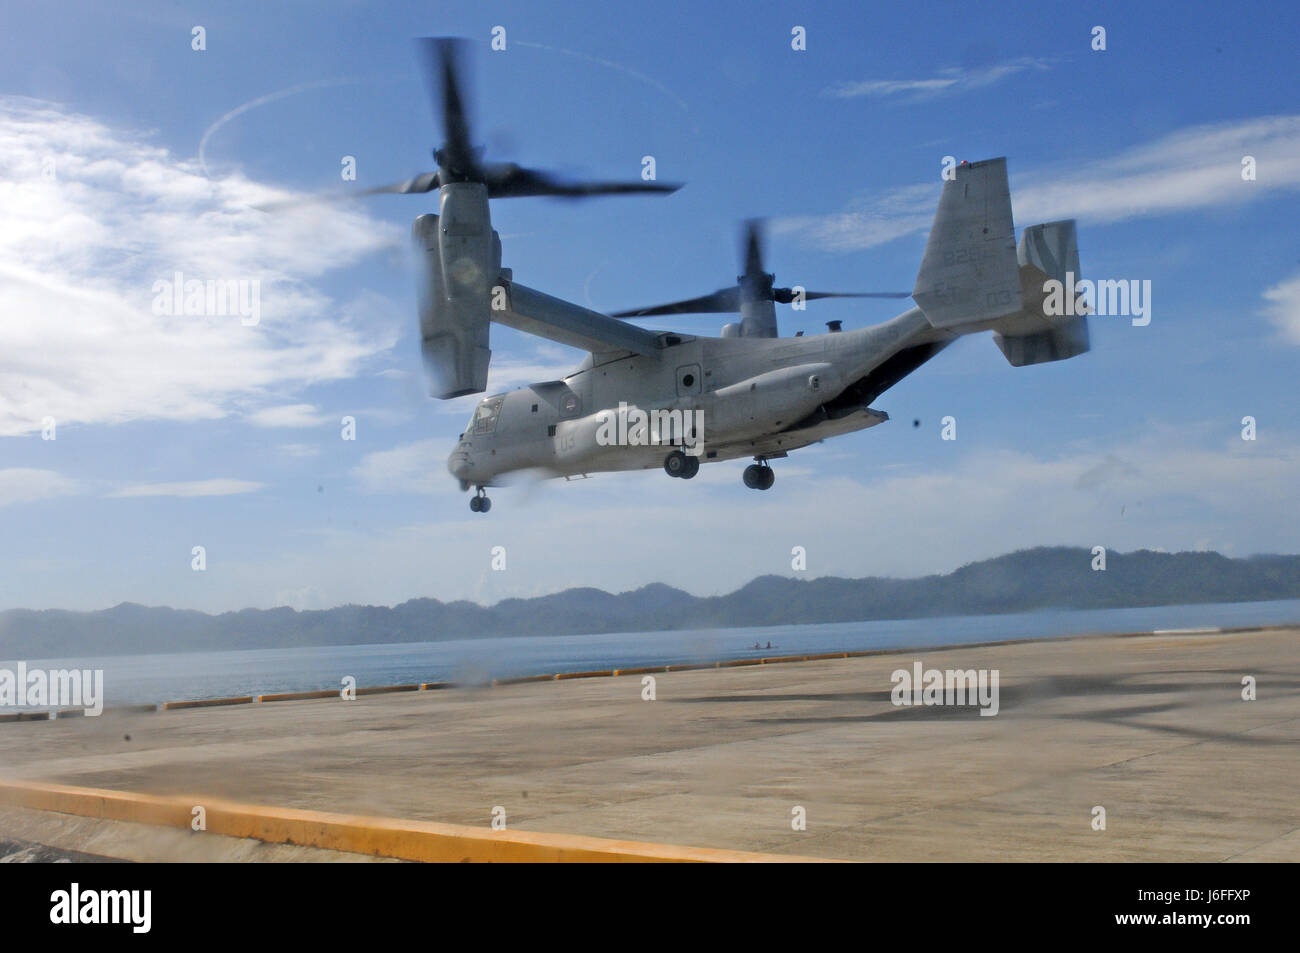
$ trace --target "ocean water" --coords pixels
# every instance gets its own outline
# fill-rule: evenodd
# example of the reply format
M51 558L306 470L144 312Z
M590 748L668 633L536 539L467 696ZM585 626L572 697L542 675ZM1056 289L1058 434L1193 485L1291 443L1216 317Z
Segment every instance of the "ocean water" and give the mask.
M843 623L616 634L468 639L431 642L159 654L67 659L26 659L28 669L103 669L106 706L340 688L342 677L353 676L358 687L437 681L484 681L499 677L683 663L775 655L932 646L1035 637L1058 637L1077 634L1300 623L1300 599L1279 601L1097 610L1050 610L1025 613ZM15 669L17 660L0 662L0 668Z

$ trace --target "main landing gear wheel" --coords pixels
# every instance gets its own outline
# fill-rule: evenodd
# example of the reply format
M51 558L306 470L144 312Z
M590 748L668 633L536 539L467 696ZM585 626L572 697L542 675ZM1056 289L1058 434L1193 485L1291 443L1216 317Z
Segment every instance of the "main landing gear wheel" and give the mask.
M745 486L752 489L767 490L773 486L775 479L774 471L764 462L747 466L742 475Z
M689 479L693 477L698 473L700 465L698 457L689 456L678 450L674 450L665 457L664 468L670 477Z
M471 497L469 503L470 509L474 512L487 513L491 507L491 501L485 494L483 488L479 486L475 496Z

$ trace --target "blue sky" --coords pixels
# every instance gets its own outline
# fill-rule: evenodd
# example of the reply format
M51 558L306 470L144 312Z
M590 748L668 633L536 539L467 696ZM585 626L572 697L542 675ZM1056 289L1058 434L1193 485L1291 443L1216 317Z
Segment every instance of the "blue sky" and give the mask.
M1300 11L1247 4L763 4L570 4L138 3L127 6L9 1L0 45L0 606L95 608L126 601L211 609L397 602L416 596L487 601L587 585L618 591L661 580L697 593L726 592L761 572L789 573L792 546L808 550L808 575L918 575L1034 544L1299 552L1296 368L1300 350L1300 110L1295 99ZM428 399L419 368L409 225L433 200L399 195L273 217L248 208L259 200L341 188L340 158L356 156L359 187L425 172L440 137L409 40L418 34L471 37L475 135L493 158L602 178L635 178L650 154L662 179L689 183L671 198L496 201L492 215L517 280L551 294L609 311L704 293L730 283L738 271L738 222L754 215L769 219L768 266L780 284L842 290L911 288L940 186L940 160L1008 156L1017 226L1076 216L1084 275L1152 281L1152 323L1094 317L1092 353L1069 362L1013 370L987 335L963 340L877 401L892 422L780 460L776 488L762 495L742 488L739 463L709 465L689 484L651 472L497 490L489 517L472 515L443 462L475 401ZM261 280L262 322L151 314L152 284L179 269L188 276ZM493 391L555 377L578 365L581 353L494 328ZM784 332L870 324L894 316L899 302L830 302L778 311ZM659 323L710 334L720 322L713 316ZM939 440L942 416L958 418L958 440ZM1257 180L1241 181L1241 156L1256 156ZM341 417L357 419L357 440L340 440ZM490 551L506 546L507 571L491 571ZM487 48L496 25L506 27L507 50ZM807 50L790 49L793 26L807 28ZM1245 415L1257 418L1258 440L1240 439ZM190 570L195 545L206 547L207 571ZM1093 26L1106 27L1106 51L1091 50ZM191 50L193 26L206 28L206 51ZM42 440L44 417L55 417L57 440Z

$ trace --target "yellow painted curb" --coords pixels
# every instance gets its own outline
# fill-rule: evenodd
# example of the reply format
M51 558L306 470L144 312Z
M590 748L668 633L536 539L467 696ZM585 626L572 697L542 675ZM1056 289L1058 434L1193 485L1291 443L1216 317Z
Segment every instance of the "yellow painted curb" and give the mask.
M204 808L207 833L425 862L825 862L812 858L513 830L502 831L434 822L348 815L287 808L270 808L201 797L164 796L36 782L0 781L0 804L88 817L191 829L195 806Z
M621 676L651 674L664 673L668 671L668 666L650 666L645 667L618 669L613 670L613 676Z
M239 697L191 700L166 702L160 705L161 710L176 710L209 707L221 707L254 703L254 696L243 696Z
M553 681L556 677L551 674L542 674L544 675L520 676L507 678L493 679L491 685L496 687L544 681Z
M407 692L416 692L420 691L420 683L410 684L382 686L375 686L358 688L354 691L357 697L373 695Z
M270 703L274 702L334 698L341 697L340 690L323 690L265 694L256 696L257 703Z

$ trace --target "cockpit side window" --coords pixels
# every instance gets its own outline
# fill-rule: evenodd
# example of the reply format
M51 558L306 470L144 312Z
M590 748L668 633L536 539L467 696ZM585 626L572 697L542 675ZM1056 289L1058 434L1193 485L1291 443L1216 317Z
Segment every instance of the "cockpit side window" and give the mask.
M478 435L494 433L504 400L504 395L484 400L476 409L470 430L472 434Z

